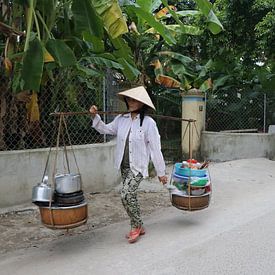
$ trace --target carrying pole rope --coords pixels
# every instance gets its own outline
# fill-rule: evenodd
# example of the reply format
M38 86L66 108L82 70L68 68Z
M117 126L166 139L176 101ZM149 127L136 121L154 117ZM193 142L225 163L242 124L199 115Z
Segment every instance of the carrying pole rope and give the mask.
M188 123L189 129L189 155L190 165L192 162L192 140L191 142L192 138L192 132L193 128L191 123L190 122ZM189 193L188 202L188 207L190 211L191 209L191 167L189 167L189 171L188 186L188 195Z
M55 190L55 177L54 175L56 174L57 158L59 148L60 136L62 128L62 124L63 116L60 116L59 119L59 123L57 137L56 145L56 149L54 161L53 170L52 178L53 186L53 190ZM55 226L53 216L52 202L51 198L49 204L50 216L51 224L53 227Z
M79 176L80 175L80 171L76 158L74 150L72 144L68 129L65 117L63 115L63 120L65 128L66 133L68 138L69 144L71 148L74 159L78 172Z

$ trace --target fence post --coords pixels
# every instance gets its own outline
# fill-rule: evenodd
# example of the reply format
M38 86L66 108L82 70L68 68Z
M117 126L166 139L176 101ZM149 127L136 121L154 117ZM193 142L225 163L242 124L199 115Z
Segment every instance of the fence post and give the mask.
M188 119L192 119L196 120L195 125L192 125L192 134L191 132L192 140L191 139L192 146L192 154L194 158L200 158L200 141L201 133L204 127L205 113L205 97L204 93L197 89L190 89L187 94L182 94L182 118ZM187 122L183 121L182 124L182 145L183 157L185 158L189 156L189 141L188 130L186 132Z
M266 133L266 102L267 104L266 99L266 92L264 95L264 115L263 113L264 117L264 126L263 124L264 133Z

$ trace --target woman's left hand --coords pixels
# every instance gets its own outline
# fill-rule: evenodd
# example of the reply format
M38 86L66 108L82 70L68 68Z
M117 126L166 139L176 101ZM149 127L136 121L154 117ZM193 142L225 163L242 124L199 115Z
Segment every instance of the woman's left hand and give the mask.
M166 184L168 181L168 179L166 175L163 176L159 177L161 176L158 177L160 182L163 184Z

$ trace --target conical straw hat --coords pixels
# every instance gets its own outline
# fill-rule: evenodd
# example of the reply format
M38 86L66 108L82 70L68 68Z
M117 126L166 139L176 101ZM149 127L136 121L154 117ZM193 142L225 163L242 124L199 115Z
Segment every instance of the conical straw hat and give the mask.
M148 106L154 110L156 110L154 105L151 100L146 90L143 86L139 86L139 87L134 88L120 92L117 94L121 100L124 100L124 96L132 98L138 101L143 103Z

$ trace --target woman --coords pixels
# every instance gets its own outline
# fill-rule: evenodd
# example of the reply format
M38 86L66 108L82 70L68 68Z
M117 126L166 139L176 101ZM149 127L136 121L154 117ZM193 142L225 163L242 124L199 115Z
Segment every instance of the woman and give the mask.
M123 205L131 221L131 230L126 236L129 242L132 243L138 240L139 236L145 234L141 217L139 204L137 198L137 192L139 185L143 178L148 176L148 166L150 157L153 163L159 179L163 184L167 183L167 177L165 174L165 163L161 152L160 137L155 121L150 117L145 114L148 108L156 110L147 92L143 86L135 88L118 93L119 98L125 101L129 113L118 115L110 124L105 124L97 113L97 108L95 105L91 106L90 111L93 121L93 126L100 134L108 134L117 136L116 154L115 167L120 169L123 181L123 186L121 192L121 197Z

